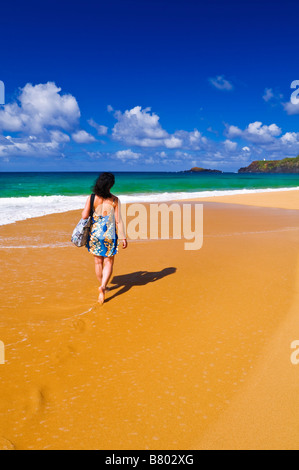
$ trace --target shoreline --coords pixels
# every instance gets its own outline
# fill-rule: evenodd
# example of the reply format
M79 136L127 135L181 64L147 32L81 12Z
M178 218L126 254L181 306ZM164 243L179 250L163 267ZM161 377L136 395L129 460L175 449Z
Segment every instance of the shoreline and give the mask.
M209 202L248 205L263 207L299 210L299 189L295 188L287 188L275 189L269 188L264 190L245 190L213 191L213 193L219 192L223 193L210 196L205 195L201 196L196 193L184 193L184 197L178 199L178 193L170 193L166 196L165 194L147 195L143 200L142 196L135 197L133 196L119 196L123 204L140 203L146 204L153 203L166 203L203 202ZM9 225L26 220L34 219L46 216L82 210L84 206L87 196L29 196L31 197L11 198L2 198L2 208L3 206L3 200L7 200L14 199L15 211L19 208L19 215L14 216L15 220L7 221L7 223L0 223L0 227ZM23 204L29 203L35 201L42 202L45 198L49 198L50 206L54 200L58 207L52 208L43 214L44 209L37 208L37 214L24 217L23 212ZM71 204L76 199L76 207L70 207L65 209L61 209L61 204L65 199L69 200ZM159 199L150 199L155 197L159 195ZM1 212L1 198L0 200L0 214ZM11 201L7 207L11 208ZM192 194L197 194L193 198ZM3 216L5 219L5 212Z

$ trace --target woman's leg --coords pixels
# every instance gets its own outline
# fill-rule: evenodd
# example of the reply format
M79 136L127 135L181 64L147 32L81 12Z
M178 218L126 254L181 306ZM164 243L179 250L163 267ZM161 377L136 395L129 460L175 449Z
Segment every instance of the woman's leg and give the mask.
M103 261L103 270L102 283L101 287L105 290L109 281L111 277L113 272L114 260L114 256L112 257L105 257Z
M113 270L114 260L114 256L112 257L105 257L103 261L103 273L101 286L99 289L99 298L98 300L100 304L103 304L105 300L105 293L107 286L108 283L111 277Z
M100 284L101 285L102 285L103 273L103 265L104 257L98 256L94 256L95 262L95 268L96 276Z

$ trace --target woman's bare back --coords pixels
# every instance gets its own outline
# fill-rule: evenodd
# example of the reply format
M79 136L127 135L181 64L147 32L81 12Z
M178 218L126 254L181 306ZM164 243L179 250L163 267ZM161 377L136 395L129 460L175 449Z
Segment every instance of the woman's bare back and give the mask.
M117 201L117 197L112 195L111 196L111 197L106 199L102 198L103 197L97 196L95 197L94 206L94 210L96 214L102 216L106 216L110 214L112 210L115 210L116 205Z

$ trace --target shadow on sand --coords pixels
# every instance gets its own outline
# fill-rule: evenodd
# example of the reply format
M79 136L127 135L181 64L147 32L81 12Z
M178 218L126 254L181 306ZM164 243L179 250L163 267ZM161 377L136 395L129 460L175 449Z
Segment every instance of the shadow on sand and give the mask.
M139 271L133 273L117 276L112 279L111 284L109 288L109 292L120 288L120 290L113 295L107 299L105 303L110 301L120 295L124 294L129 291L132 287L139 286L144 286L150 283L155 282L169 275L174 274L178 268L170 267L157 272Z

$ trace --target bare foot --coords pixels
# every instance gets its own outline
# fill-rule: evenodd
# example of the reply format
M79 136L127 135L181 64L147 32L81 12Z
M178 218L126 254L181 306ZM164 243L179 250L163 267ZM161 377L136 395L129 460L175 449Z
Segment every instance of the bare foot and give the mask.
M100 305L103 305L105 300L105 288L101 286L99 289L99 296L98 301Z

